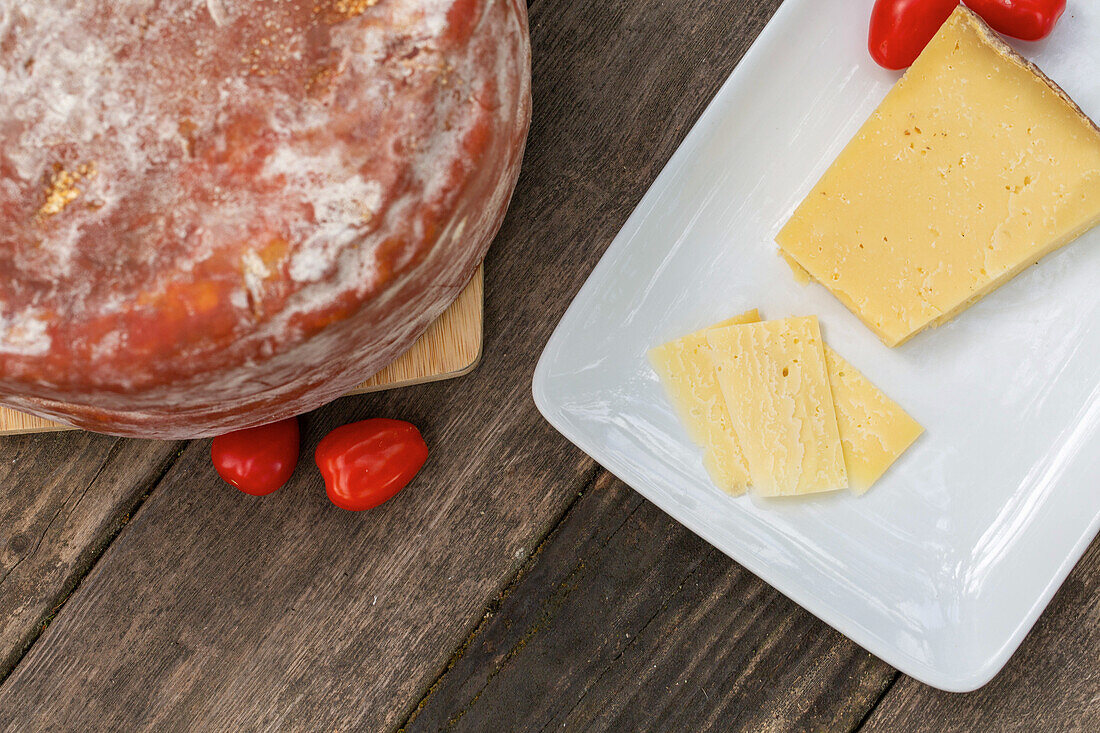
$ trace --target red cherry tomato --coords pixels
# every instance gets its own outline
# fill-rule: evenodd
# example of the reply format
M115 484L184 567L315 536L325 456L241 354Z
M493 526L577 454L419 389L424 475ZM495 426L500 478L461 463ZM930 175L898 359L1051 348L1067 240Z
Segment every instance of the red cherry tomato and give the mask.
M328 496L333 503L344 509L355 511L371 509L390 499L409 483L428 458L428 448L417 428L406 421L376 418L350 424L333 430L316 446L315 459L324 479Z
M299 456L299 425L296 417L257 427L244 429L215 437L211 446L211 459L218 473L224 480L247 494L258 496L270 494L285 484L294 472Z
M959 0L876 0L871 13L868 45L871 56L880 65L886 68L897 70L906 68L912 64L924 48L959 4Z
M1039 40L1048 36L1066 9L1066 0L964 0L966 5L979 15L996 31L1019 39L1031 41Z

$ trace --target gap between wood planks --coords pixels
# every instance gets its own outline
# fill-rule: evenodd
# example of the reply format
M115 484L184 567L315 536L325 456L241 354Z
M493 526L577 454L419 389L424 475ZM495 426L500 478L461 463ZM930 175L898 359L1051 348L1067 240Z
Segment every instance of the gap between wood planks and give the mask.
M44 613L32 632L5 663L0 659L0 687L4 683L41 637L52 621L98 563L107 550L152 493L158 488L165 477L184 452L185 444L176 450L174 455L149 477L145 489L141 491L134 505L121 516L115 527L90 547L87 559L76 567L70 578L58 590L53 602L49 604L49 611ZM116 438L108 450L107 454L91 479L85 483L80 496L70 510L74 510L84 496L100 477L117 454L124 438ZM36 553L43 539L68 504L68 497L44 529L33 547L10 568L0 580L0 586L22 562ZM76 489L70 495L76 494Z
M0 577L0 587L25 560L38 552L42 541L64 509L68 506L68 501L76 492L75 488L60 506L43 529L32 547ZM99 467L81 491L81 495L73 506L74 510L89 489L99 478L117 453L121 438L116 438L112 443ZM6 677L6 671L0 669L0 685Z
M506 579L500 588L490 596L483 612L473 617L467 635L430 684L413 701L399 728L404 728L446 673L461 656L466 647L476 636L486 621L522 580L542 550L583 495L604 475L609 475L594 461L590 468L580 475L579 488L567 506L549 525L541 537L536 538L535 548L516 573ZM76 570L68 583L60 589L50 609L36 626L33 633L11 658L10 663L0 669L0 687L29 652L83 581L94 569L107 550L149 498L161 485L167 475L183 454L189 443L185 443L159 470L149 477L147 487L127 513L122 516L116 528L104 536L101 542L93 548L88 561ZM95 474L79 492L83 495L95 483L117 453L123 439L115 440ZM26 557L32 556L56 518L68 504L67 499L30 550L0 580L1 584ZM78 492L74 489L70 497Z
M872 703L868 708L853 730L853 732L862 731L876 710L902 676L901 672L895 670L894 675L884 687L881 693Z
M610 486L617 479L598 465L594 473L588 472L581 488L544 536L522 566L504 584L503 590L487 604L475 626L457 646L442 670L424 690L410 711L395 729L401 733L414 727L418 718L450 674L459 674L455 668L483 634L487 633L510 596L522 590L523 584L542 560L543 550L559 540L563 528L575 513L584 509L579 506L586 495L603 485ZM468 691L465 702L452 711L443 726L447 730L459 725L461 720L478 704L483 694L516 656L523 652L531 640L543 630L541 621L535 620L493 666L485 671L485 676L475 688ZM594 677L597 681L605 676L636 641L644 636L644 630L675 602L680 593L700 571L701 565L692 569L667 591L639 632L628 635L631 641ZM888 682L871 698L864 701L865 708L853 724L844 730L857 731L861 729L901 676L900 672L893 670ZM637 496L638 501L586 557L600 553L648 502ZM571 593L567 590L562 596L553 595L545 601L555 608L564 603ZM563 587L569 585L568 581L586 562L580 557L579 562L560 583ZM574 708L584 703L583 696L574 702ZM543 608L540 617L554 609Z
M602 480L613 480L613 476L594 462L591 467L579 476L579 487L565 508L547 527L542 536L537 538L534 549L517 571L503 581L501 587L489 596L483 611L471 619L469 630L440 671L412 702L397 729L404 730L413 722L433 692L481 633L505 600L517 589L539 560L544 548L556 538L562 525L575 510L580 500ZM0 685L5 680L34 645L53 619L103 556L107 549L120 534L149 497L160 487L164 479L183 453L182 447L148 479L147 486L129 512L123 516L117 526L94 550L88 562L78 569L69 583L59 591L57 600L35 630L34 634L20 650L7 668L0 671ZM875 699L852 730L860 730L902 674L895 672L894 676ZM476 703L481 692L507 663L507 657L497 670L491 672L478 692L448 723L453 725ZM116 441L93 477L79 492L84 493L98 478L116 454L121 441ZM619 523L624 526L634 514L636 508ZM603 544L609 543L616 532L610 532ZM672 589L668 595L669 601L677 593ZM690 576L681 581L680 586L689 581ZM532 635L537 632L537 628L527 632ZM70 496L77 494L75 489Z
M611 669L634 644L642 637L646 630L658 617L668 609L675 596L681 593L686 585L700 570L702 564L694 566L688 574L681 579L676 588L667 595L663 601L643 624L637 632L631 635L630 639L606 665L595 680L595 685L599 683ZM583 701L585 696L583 695L578 698L565 716L568 719ZM637 506L626 519L629 520L637 510ZM548 722L541 730L545 731L552 722ZM703 694L707 695L705 688L701 688ZM608 536L607 544L611 542L611 536Z
M605 475L610 475L603 467L593 461L593 465L581 475L580 487L561 513L553 520L519 569L503 582L501 588L493 594L481 613L473 618L477 620L472 623L467 634L457 646L442 669L411 703L406 714L394 730L403 732L416 717L439 684L481 632L487 623L535 565L545 546L553 540L561 526L574 510L581 498ZM487 678L486 685L496 675L495 671ZM476 695L469 704L476 702ZM465 709L456 716L461 717Z

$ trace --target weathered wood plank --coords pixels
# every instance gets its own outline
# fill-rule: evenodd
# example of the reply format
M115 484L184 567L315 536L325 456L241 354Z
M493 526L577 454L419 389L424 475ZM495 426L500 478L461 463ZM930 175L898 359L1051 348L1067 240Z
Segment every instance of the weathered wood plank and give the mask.
M311 417L306 428L307 449L335 424L370 415L404 416L423 427L434 455L416 485L379 510L355 516L327 506L316 473L303 469L287 488L262 502L221 487L206 459L206 442L189 447L0 690L0 729L127 729L189 727L200 729L381 729L401 722L523 558L565 509L594 466L540 419L529 397L529 380L537 355L573 294L702 109L779 2L710 3L705 0L590 3L544 0L532 3L535 115L526 164L510 214L487 262L486 345L482 367L464 380L339 401Z
M894 669L849 642L646 502L624 485L604 472L532 560L526 574L477 632L407 725L408 731L463 730L851 730L894 677Z
M511 475L517 484L538 487L581 476L589 467L578 453L558 455L558 439L541 426L500 425L473 411L468 418L451 409L446 423L432 417L440 405L457 399L440 385L412 388L400 399L393 394L345 399L313 416L306 423L306 449L335 425L370 415L402 415L422 425L437 458L429 462L416 484L380 510L358 516L330 506L315 470L304 464L286 488L260 501L220 484L208 460L208 440L191 444L0 690L0 730L125 730L191 727L196 730L378 728L402 714L470 626L499 583L521 564L535 520L553 521L555 505L569 501L559 492L544 492L517 503L513 487L493 481L496 471ZM483 461L457 465L438 457L464 454L470 445L499 445L501 429L510 429L513 449L490 448Z
M6 437L0 440L0 680L5 676L35 637L54 609L63 600L117 532L125 518L173 460L182 444L119 439L82 433L70 433L65 435Z
M1095 542L1068 577L1015 656L993 681L977 692L962 695L940 692L907 677L900 678L874 710L863 731L927 730L968 732L977 730L1030 733L1034 731L1100 731L1100 543Z

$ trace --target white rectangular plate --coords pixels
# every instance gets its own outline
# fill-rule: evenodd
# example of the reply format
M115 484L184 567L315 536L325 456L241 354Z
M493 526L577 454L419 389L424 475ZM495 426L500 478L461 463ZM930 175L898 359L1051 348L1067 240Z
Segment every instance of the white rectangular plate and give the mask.
M992 294L945 326L925 333L891 351L818 284L800 288L776 253L772 237L899 76L874 66L864 40L872 0L787 0L706 111L608 249L555 331L534 373L534 400L549 422L601 464L693 531L857 643L913 677L944 690L967 691L984 685L1005 663L1100 527L1100 233L1093 231ZM863 499L843 492L811 500L731 499L712 486L645 358L649 347L756 306L767 318L817 314L828 342L924 425L927 432ZM1048 41L1015 45L1100 120L1100 3L1077 1Z

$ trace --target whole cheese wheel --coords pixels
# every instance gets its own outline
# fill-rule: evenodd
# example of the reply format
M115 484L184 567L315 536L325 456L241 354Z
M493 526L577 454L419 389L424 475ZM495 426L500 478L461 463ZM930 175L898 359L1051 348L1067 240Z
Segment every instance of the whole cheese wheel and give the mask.
M216 434L298 414L338 397L405 351L468 283L500 225L517 178L530 117L530 50L525 3L514 0L5 0L0 21L0 403L98 432L171 439Z

